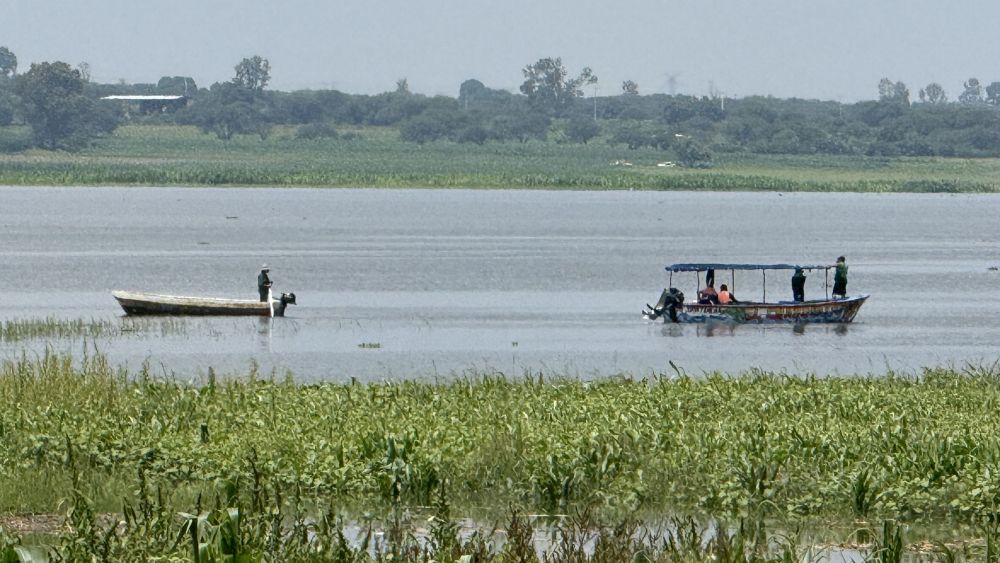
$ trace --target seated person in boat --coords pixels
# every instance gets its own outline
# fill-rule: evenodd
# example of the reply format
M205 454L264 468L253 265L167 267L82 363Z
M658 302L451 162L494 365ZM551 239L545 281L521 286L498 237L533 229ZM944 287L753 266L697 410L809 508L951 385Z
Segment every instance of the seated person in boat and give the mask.
M718 293L718 304L734 304L738 302L734 295L729 291L726 284L722 284Z
M714 283L710 282L706 287L698 292L698 304L719 304L719 298L718 294L714 288Z

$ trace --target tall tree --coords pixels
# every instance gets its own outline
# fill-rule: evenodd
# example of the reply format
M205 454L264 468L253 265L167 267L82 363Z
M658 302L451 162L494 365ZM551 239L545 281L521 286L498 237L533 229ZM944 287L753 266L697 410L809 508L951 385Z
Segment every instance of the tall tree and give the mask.
M622 83L622 91L623 95L639 96L639 87L637 83L631 80L627 80Z
M12 77L16 74L17 66L17 56L6 47L0 45L0 76Z
M978 79L974 78L971 78L964 83L964 90L959 96L959 102L966 104L973 104L983 102L982 91L982 87Z
M82 80L86 83L91 81L91 68L90 64L84 61L77 64L77 69L79 72Z
M585 67L576 78L571 78L562 63L561 58L544 58L524 68L523 73L525 80L520 87L520 91L527 96L532 105L536 109L549 114L561 115L570 107L575 99L583 96L583 86L597 83L598 79L589 67Z
M879 101L894 102L904 105L909 105L909 91L904 82L894 82L887 78L882 78L878 85Z
M268 60L256 55L249 58L244 58L235 68L236 74L233 82L238 85L249 90L258 92L263 90L267 85L270 79L270 65Z
M935 82L929 84L919 92L920 100L932 104L944 104L947 100L947 96L945 91L941 85Z
M993 105L1000 105L1000 82L993 82L987 86L985 90L986 94L986 101Z
M193 78L184 76L172 76L174 77L163 76L159 80L156 86L156 91L164 94L187 95L192 95L197 92L197 86Z
M236 134L256 134L263 140L269 135L273 124L269 116L272 108L270 102L265 97L232 82L214 83L208 93L199 97L198 102L185 109L179 116L179 121L196 125L205 133L214 133L220 140L229 140Z
M66 62L44 63L32 63L28 72L18 76L15 82L15 91L22 101L25 121L31 126L35 142L44 148L79 148L93 137L112 130L117 126L117 115L107 106L103 106L82 95L84 82L78 70L72 69Z

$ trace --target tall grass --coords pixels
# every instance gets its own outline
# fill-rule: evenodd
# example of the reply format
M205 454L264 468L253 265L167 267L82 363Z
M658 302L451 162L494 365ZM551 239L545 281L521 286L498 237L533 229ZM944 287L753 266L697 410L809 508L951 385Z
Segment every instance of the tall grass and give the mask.
M589 382L527 374L512 378L497 373L437 382L329 383L306 385L260 378L255 370L235 379L218 379L211 370L198 386L155 377L145 368L132 372L97 354L80 358L50 353L0 361L0 512L66 512L71 524L51 548L66 558L124 560L197 551L212 561L245 545L251 561L319 550L352 560L386 557L411 561L446 552L453 560L475 553L522 561L538 528L555 527L548 561L616 560L630 554L652 560L798 560L799 527L851 530L860 516L873 546L858 548L881 560L897 560L918 537L904 522L949 530L964 526L968 538L984 533L990 547L996 534L1000 437L1000 369L995 365L956 370L928 369L915 376L814 378L750 372L735 376L618 378ZM739 524L721 527L698 549L677 525L658 536L641 535L638 523L677 513L706 514ZM508 541L493 545L489 531L458 535L445 506L484 521L508 518ZM367 512L380 524L362 528L362 539L347 540L344 521L365 522ZM412 518L436 506L429 539ZM576 515L577 523L562 516L525 523L521 514ZM17 547L20 538L7 538L0 550Z
M1000 401L997 366L960 371L928 370L922 375L817 379L749 372L738 377L614 379L586 383L569 379L491 375L441 382L332 383L298 385L289 380L261 380L253 371L244 378L219 380L212 374L199 386L156 378L145 369L134 372L112 365L100 354L78 359L53 353L1 362L0 371L0 455L0 510L49 511L69 492L69 457L92 495L101 496L99 489L126 490L141 460L148 475L195 492L218 481L262 474L283 487L297 487L317 498L349 499L368 506L429 505L438 486L448 481L453 500L463 506L501 506L513 501L540 512L560 512L582 503L612 514L679 510L763 520L824 516L850 521L858 517L973 523L995 517L1000 488L995 478L1000 457L1000 421L992 413ZM29 475L50 485L25 497L19 484Z
M672 158L669 153L650 149L630 150L598 140L585 145L536 142L475 145L441 142L419 145L400 141L394 129L365 128L338 139L296 139L292 129L280 129L265 141L252 137L222 141L186 126L124 126L94 147L77 154L37 151L0 155L0 184L27 185L109 185L421 187L543 188L756 191L955 192L1000 192L1000 159L886 158L815 156L718 155L715 169L697 170L657 167L656 163ZM633 166L611 165L626 160Z

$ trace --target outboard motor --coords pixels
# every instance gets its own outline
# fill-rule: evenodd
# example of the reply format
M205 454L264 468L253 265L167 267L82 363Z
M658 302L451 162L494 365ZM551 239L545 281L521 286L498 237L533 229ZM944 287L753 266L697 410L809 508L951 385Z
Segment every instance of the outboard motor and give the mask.
M280 299L274 305L274 316L279 317L283 317L285 312L286 306L290 304L296 304L296 297L294 293L282 293Z
M654 320L665 314L667 315L671 322L678 322L678 312L683 310L684 298L684 294L676 288L664 289L655 307L647 305L648 310L643 310L643 315L650 320Z

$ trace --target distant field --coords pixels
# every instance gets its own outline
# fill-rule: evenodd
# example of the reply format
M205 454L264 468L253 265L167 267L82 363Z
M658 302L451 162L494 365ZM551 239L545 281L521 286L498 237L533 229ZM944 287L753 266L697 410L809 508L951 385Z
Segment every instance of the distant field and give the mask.
M339 139L302 140L294 138L294 129L278 129L266 140L248 136L224 142L190 127L137 125L118 128L115 135L78 154L32 150L0 155L0 185L118 185L400 187L539 188L752 191L958 192L994 193L1000 191L1000 159L916 158L877 158L846 156L780 156L715 154L715 167L704 171L657 165L674 158L667 152L649 149L631 150L596 140L586 145L537 142L475 145L442 142L420 145L400 141L394 129L367 128L354 131L343 129ZM27 132L22 128L0 128L0 148L22 145Z

